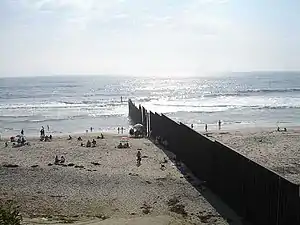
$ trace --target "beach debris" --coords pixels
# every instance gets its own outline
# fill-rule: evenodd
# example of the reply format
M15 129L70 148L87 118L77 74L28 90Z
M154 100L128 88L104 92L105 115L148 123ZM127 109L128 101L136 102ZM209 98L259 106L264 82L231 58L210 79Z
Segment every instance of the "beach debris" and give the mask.
M80 165L75 165L75 168L84 168L84 166Z
M109 216L103 215L97 215L94 217L104 220L109 219Z
M177 197L172 197L174 198L169 199L168 203L167 201L168 206L173 206L179 203L179 201Z
M96 162L92 162L90 163L96 166L101 165L100 163Z
M147 184L151 184L153 182L147 181L146 182Z
M189 214L185 211L185 206L181 204L177 204L173 206L171 206L170 211L172 212L176 212L174 213L180 214L184 217L185 217Z
M35 168L39 166L40 165L33 165L30 167Z
M143 213L145 214L149 214L152 207L150 206L145 202L144 202L142 207L139 208L141 208Z
M19 166L20 165L14 164L4 164L3 167L10 168L15 168Z
M75 165L74 163L71 163L67 164L67 166L71 167Z
M166 169L165 165L161 164L160 168L161 170L165 170Z
M48 163L48 166L52 166L53 164L52 163Z
M187 212L185 210L185 206L179 203L179 199L176 197L174 197L168 200L167 204L170 208L171 213L172 212L176 212L174 213L180 214L184 217L188 216L187 215Z
M130 213L130 215L137 215L135 214L137 213L134 212Z

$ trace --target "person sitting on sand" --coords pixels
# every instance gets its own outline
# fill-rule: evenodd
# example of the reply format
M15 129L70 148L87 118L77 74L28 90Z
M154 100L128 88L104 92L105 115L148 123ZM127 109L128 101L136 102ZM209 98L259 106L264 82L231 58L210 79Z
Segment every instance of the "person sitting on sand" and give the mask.
M52 135L50 133L49 139L52 140Z
M54 164L56 165L60 163L60 159L59 161L57 154L55 157L55 161Z
M15 137L10 137L10 141L13 142L15 141Z
M127 141L124 145L124 148L129 148L129 143Z
M86 144L86 147L91 147L91 143L89 139Z
M82 138L80 137L77 138L78 141L82 141Z
M69 137L67 140L72 140L72 138L70 134Z
M96 139L101 139L101 137L99 136L97 136Z
M278 133L280 131L280 127L278 125L277 129Z
M120 132L120 128L118 126L117 131L118 129L118 135Z
M84 147L84 145L81 141L81 147Z
M61 156L60 163L65 163L65 159L64 156Z
M101 132L101 139L104 139L104 136Z
M24 137L22 137L21 140L21 144L24 145L25 145L26 141Z
M123 148L123 144L120 142L117 147L118 148Z
M8 142L6 140L5 145L5 147L8 147Z
M284 132L287 132L287 128L284 128Z
M93 146L91 147L96 147L96 140L94 138L92 141Z

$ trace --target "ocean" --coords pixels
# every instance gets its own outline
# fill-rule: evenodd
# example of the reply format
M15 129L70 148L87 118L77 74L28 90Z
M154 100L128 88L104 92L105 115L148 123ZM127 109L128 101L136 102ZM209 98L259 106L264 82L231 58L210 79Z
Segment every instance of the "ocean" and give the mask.
M156 78L113 76L63 76L8 78L0 78L0 135L5 136L18 134L22 128L27 135L38 135L41 127L49 125L51 133L81 133L92 127L97 131L116 132L117 127L129 128L127 99L131 98L134 103L143 105L149 110L165 114L175 120L188 124L193 124L195 130L202 131L207 123L209 130L217 129L217 121L222 120L222 129L226 130L261 127L288 127L300 125L300 73L292 72L264 72L262 73L232 73L221 76L185 78Z

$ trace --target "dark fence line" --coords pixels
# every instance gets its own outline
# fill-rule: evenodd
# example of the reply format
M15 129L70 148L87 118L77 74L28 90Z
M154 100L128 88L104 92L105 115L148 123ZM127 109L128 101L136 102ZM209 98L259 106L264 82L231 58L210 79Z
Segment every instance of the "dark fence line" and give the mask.
M206 181L206 185L218 195L234 210L241 216L252 223L259 225L300 225L300 190L299 185L292 183L276 173L253 161L231 148L217 141L213 141L200 134L182 123L177 123L166 116L161 114L149 112L143 107L137 108L129 99L129 116L134 123L141 123L145 125L152 139L159 137L168 142L167 149L175 154L177 158L184 162L193 173L201 180Z

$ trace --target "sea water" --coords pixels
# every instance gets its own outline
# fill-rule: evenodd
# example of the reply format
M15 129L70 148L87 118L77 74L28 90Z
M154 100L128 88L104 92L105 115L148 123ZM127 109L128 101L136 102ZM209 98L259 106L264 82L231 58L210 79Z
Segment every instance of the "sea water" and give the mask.
M96 132L105 131L116 132L117 127L129 127L127 99L131 98L136 105L141 104L150 111L163 113L175 120L189 125L193 124L196 130L202 131L206 123L211 130L217 129L217 121L222 120L222 129L240 129L250 127L287 127L300 125L300 73L282 72L267 72L259 73L234 73L215 76L180 78L156 78L117 76L56 76L12 78L0 78L0 133L5 136L19 133L22 128L26 134L38 135L42 125L47 130L47 124L51 133L71 133L84 132L92 126Z

